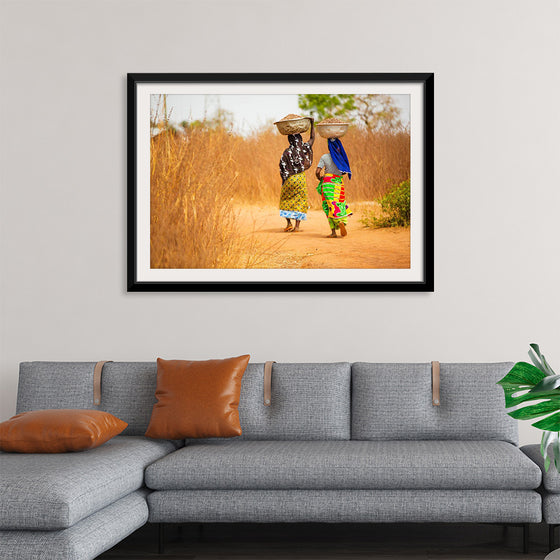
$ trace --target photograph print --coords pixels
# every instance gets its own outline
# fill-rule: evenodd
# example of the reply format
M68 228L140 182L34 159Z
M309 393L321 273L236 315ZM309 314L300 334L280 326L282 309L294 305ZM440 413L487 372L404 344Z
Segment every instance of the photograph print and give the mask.
M128 75L128 291L230 291L234 290L275 291L432 291L433 283L433 76L429 74L357 75Z

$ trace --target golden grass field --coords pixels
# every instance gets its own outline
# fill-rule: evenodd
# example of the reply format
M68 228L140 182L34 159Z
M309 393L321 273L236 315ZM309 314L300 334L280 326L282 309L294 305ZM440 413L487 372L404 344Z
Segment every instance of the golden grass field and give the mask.
M221 127L214 130L199 128L183 134L162 133L151 139L151 224L151 268L268 268L275 245L267 235L266 245L254 235L254 225L242 218L250 206L252 215L259 214L259 207L268 212L278 204L281 186L278 164L283 151L288 145L287 138L272 130L265 130L248 137L231 134ZM410 133L406 130L387 131L374 133L353 127L342 140L352 168L353 180L345 182L348 203L357 207L367 205L386 193L392 186L410 178ZM327 140L316 135L313 166L306 172L311 210L321 209L321 199L314 189L317 183L314 173L321 154L328 152ZM269 228L281 232L285 222L280 216ZM287 261L277 267L291 267ZM403 236L408 237L408 229Z

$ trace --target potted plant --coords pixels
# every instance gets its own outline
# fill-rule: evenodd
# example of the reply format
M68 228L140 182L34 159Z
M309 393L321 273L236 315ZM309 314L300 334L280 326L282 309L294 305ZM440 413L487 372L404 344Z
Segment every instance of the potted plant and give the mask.
M555 374L537 344L530 344L529 356L533 364L522 362L516 363L506 376L497 383L503 387L505 395L505 405L508 415L519 420L540 419L531 425L543 431L541 442L541 453L545 459L545 468L547 472L553 460L556 468L560 473L560 375Z

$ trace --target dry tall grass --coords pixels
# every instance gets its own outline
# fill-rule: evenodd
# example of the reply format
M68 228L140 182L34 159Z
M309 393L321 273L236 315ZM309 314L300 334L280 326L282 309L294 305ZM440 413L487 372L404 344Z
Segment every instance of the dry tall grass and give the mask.
M231 268L240 250L240 240L234 227L233 198L236 175L231 166L231 155L223 150L223 132L210 135L196 132L185 138L181 136L163 133L151 140L151 243L151 268Z
M389 131L373 133L353 127L342 140L351 165L353 176L350 181L345 181L347 194L351 201L365 201L377 199L387 193L393 185L398 184L410 177L410 133L406 130ZM264 131L245 139L229 135L234 167L239 174L239 180L236 189L236 198L241 202L278 203L281 184L278 163L283 151L288 145L287 138L273 131ZM320 207L320 200L314 188L317 184L315 169L321 155L328 152L328 141L317 135L313 148L314 156L313 165L307 173L310 200L314 207ZM304 141L308 140L308 134L304 134Z
M281 183L278 164L283 151L288 145L287 138L271 130L262 131L249 137L241 137L219 128L212 130L200 128L188 131L185 135L165 132L151 139L151 268L243 268L255 266L260 248L246 246L248 236L243 237L237 229L235 205L244 204L278 205ZM404 130L373 133L351 127L343 142L353 170L353 180L345 182L349 202L371 201L387 193L391 186L410 178L410 133ZM311 206L320 208L320 199L314 188L317 184L314 172L321 155L328 152L327 140L317 136L313 149L314 159L312 168L306 172Z

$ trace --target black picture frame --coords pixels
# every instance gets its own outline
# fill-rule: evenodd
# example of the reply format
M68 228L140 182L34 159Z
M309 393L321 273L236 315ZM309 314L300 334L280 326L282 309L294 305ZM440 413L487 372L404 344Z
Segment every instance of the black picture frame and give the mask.
M341 74L319 73L302 74L284 73L195 73L191 74L175 73L128 73L127 78L127 292L349 292L434 292L434 73L347 73ZM411 84L420 86L422 94L421 108L423 128L421 132L422 150L422 245L421 267L423 272L421 280L409 281L312 281L308 282L294 281L239 281L150 281L139 278L138 273L138 168L137 142L138 138L138 86L144 84L202 84L232 84L341 83L369 83L373 85L380 83Z

